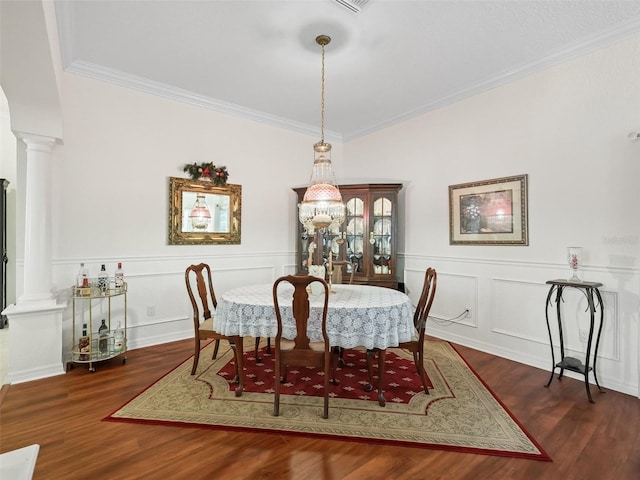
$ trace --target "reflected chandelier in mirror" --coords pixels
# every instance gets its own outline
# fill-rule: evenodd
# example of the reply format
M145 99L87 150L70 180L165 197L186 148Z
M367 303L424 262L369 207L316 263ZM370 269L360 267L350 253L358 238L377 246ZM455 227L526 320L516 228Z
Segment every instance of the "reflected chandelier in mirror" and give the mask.
M223 186L215 186L213 182L169 177L169 224L168 241L170 245L217 244L241 244L241 203L242 189L241 185L227 184Z

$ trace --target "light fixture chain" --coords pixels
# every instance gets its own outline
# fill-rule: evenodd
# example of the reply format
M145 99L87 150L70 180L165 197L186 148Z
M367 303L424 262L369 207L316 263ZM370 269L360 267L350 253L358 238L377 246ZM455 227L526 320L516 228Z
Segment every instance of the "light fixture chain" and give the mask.
M324 95L325 87L325 46L326 45L322 44L322 62L321 85L321 143L324 144L324 136L325 114L325 93Z

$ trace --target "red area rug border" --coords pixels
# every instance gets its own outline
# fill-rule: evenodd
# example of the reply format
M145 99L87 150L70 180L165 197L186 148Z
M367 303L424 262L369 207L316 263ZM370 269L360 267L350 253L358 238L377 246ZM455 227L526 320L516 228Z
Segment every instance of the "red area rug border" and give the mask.
M220 425L212 425L190 422L181 422L161 420L149 420L112 417L116 412L151 388L165 377L193 358L192 355L159 377L137 394L107 415L102 421L189 428L195 428L211 430L216 430L273 435L284 435L296 437L324 439L381 445L393 447L404 447L465 453L527 459L542 461L553 461L549 455L486 383L471 366L454 345L444 340L436 340L448 343L474 375L478 379L515 423L519 426L532 443L538 448L540 454L531 454L470 447L464 447L447 445L366 438L359 438L327 434L317 434L310 432L295 432L277 429L269 430L257 428Z

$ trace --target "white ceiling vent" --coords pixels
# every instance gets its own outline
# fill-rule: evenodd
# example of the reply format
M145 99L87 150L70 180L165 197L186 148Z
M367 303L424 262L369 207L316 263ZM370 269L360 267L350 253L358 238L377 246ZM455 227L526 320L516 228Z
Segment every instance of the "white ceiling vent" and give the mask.
M351 12L356 14L360 12L369 1L370 0L332 0L336 3L347 9Z

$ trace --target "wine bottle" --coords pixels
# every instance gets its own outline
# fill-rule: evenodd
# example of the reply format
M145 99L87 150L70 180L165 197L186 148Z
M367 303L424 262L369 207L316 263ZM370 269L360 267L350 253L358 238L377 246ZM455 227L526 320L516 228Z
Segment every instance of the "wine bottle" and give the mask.
M102 293L106 292L108 285L108 273L107 275L105 264L101 264L101 269L98 275L98 286L99 288Z
M82 335L79 339L78 346L79 354L78 359L82 361L89 360L90 344L90 339L87 333L87 325L85 322L83 325Z
M99 350L101 354L106 354L108 351L108 332L109 328L106 324L106 320L102 318L102 322L98 330L99 339L98 346Z
M85 283L83 279L88 279L87 271L84 265L85 264L81 262L79 272L76 279L76 287L83 287Z
M116 271L115 272L114 285L115 283L115 289L119 291L124 287L124 272L122 268L122 263L118 262Z

